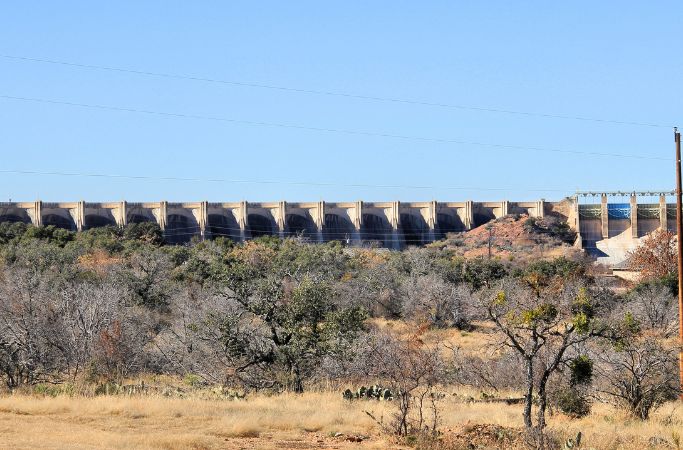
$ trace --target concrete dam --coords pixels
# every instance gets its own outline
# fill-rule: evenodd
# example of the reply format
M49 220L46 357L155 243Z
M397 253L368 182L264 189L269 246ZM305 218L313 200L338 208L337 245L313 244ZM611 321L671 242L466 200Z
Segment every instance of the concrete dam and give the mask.
M103 202L0 202L0 222L22 222L40 226L52 225L75 231L110 225L123 226L130 223L157 222L169 243L184 243L196 236L203 238L223 236L239 242L268 234L283 237L303 236L315 242L338 240L351 244L373 242L388 248L399 249L409 245L423 245L442 238L448 233L465 231L510 214L522 214L540 218L551 215L567 222L577 233L576 244L601 258L619 259L645 235L658 228L675 230L675 205L666 201L671 192L581 193L557 202L541 200L528 202L501 201L487 202L464 201L460 202L362 202L226 202ZM659 196L656 203L639 203L639 197ZM628 197L628 202L610 202L609 197ZM599 203L587 204L582 200L592 196L599 199Z

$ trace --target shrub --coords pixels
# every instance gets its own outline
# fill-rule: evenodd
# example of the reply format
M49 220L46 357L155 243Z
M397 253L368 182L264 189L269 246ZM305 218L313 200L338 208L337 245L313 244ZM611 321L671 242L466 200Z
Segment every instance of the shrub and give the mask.
M201 377L195 374L189 373L183 378L183 382L187 385L194 388L202 385L203 381Z
M467 260L463 265L463 278L467 283L471 284L474 289L478 289L489 285L494 281L502 279L507 275L507 271L504 265L498 261L481 258L474 258L476 259Z
M23 239L37 239L46 241L49 243L54 244L60 247L64 247L69 242L73 240L75 233L68 230L49 225L50 226L43 226L39 227L29 226L23 236Z
M557 401L558 406L563 413L576 418L583 417L589 414L591 406L587 396L575 388L570 388L560 391Z
M576 238L576 232L572 231L567 222L551 217L541 218L529 217L524 223L523 227L528 233L540 235L545 235L551 238L557 239L566 243L573 243Z
M0 225L0 244L4 245L11 241L15 240L19 238L25 234L27 227L27 225L21 222L2 222Z
M138 223L128 224L124 229L124 238L128 240L138 241L160 246L163 242L163 234L158 224L151 222L144 222L142 223Z

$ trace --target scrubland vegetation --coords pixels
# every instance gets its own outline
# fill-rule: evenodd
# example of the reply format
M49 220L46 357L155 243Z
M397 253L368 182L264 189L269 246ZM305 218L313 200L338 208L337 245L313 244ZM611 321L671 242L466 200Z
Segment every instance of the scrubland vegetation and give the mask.
M472 243L472 236L456 236L436 245L397 252L370 248L345 248L339 243L311 244L299 239L261 238L238 245L224 238L181 246L165 245L156 224L92 229L78 234L50 227L36 228L22 224L0 224L0 375L4 388L0 403L0 435L15 448L414 448L427 449L506 448L680 448L683 413L678 409L677 308L667 256L671 249L667 236L654 235L632 259L644 275L641 282L615 293L581 253L547 251L566 247L570 232L559 226L514 219L526 233L543 241L544 255L531 258L465 255L461 242ZM381 397L364 394L372 384L381 386ZM491 247L487 232L479 244Z

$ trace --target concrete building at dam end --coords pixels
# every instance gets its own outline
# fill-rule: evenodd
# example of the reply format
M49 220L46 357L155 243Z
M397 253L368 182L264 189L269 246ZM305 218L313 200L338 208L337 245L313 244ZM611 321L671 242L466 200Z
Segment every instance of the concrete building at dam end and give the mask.
M617 256L635 245L640 238L658 228L675 230L675 204L666 202L673 192L583 192L559 201L542 200L526 202L507 201L477 202L472 201L452 202L431 201L427 202L323 202L165 202L41 202L0 202L0 222L22 222L40 226L50 225L75 231L110 225L123 226L132 223L157 222L169 243L186 243L196 236L210 238L221 236L240 241L266 235L281 236L303 236L315 242L338 240L351 244L373 241L387 248L399 249L409 245L422 245L442 238L448 233L466 231L506 215L519 214L542 218L550 215L566 222L577 234L577 244L600 257ZM648 196L649 202L640 201Z

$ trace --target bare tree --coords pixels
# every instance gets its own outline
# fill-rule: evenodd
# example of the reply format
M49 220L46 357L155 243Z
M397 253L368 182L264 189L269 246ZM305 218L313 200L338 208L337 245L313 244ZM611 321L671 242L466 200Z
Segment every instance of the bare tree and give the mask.
M413 433L424 433L435 434L440 421L438 402L442 395L436 390L444 371L444 362L442 358L442 349L437 345L429 345L424 343L417 334L407 339L401 339L386 333L377 333L375 337L371 352L373 363L371 374L390 383L398 399L397 410L390 425L393 432L401 436L406 436Z
M127 290L130 303L146 306L152 308L165 306L169 300L171 288L170 278L173 266L168 255L161 250L149 248L145 251L132 254L118 270L118 280Z
M272 357L273 348L264 329L252 315L231 298L216 294L213 290L192 286L184 290L173 298L170 308L173 315L169 327L163 331L155 342L155 346L172 371L184 374L189 373L197 374L209 382L226 385L238 383L255 388L266 388L275 386L277 378L271 366L274 361Z
M646 237L636 249L629 253L628 258L629 267L633 270L640 271L642 279L654 279L663 277L676 272L677 263L676 248L676 235L666 230L656 230Z
M454 285L445 281L438 275L433 273L425 275L414 275L406 279L402 285L402 291L405 298L404 303L404 318L422 323L426 323L438 327L452 327L467 328L469 322L465 309L465 305L471 294L468 288L463 285Z
M632 291L627 298L628 301L624 307L627 310L637 318L641 327L645 330L656 330L665 337L671 336L677 332L677 322L675 319L677 315L677 299L673 296L668 287L658 284L647 284Z
M677 318L675 300L666 287L654 285L636 289L628 295L627 300L614 308L611 315L612 329L609 339L593 350L596 363L596 371L599 376L597 390L599 395L620 407L624 407L634 416L644 420L648 418L650 413L667 401L675 398L679 390L677 364L680 345L677 341Z
M664 403L676 399L678 392L678 346L656 335L645 335L631 338L620 342L615 346L605 346L598 349L593 356L596 361L596 371L601 378L597 388L598 393L619 407L623 407L635 417L644 420L648 419L651 413Z
M522 369L523 365L519 356L511 351L499 352L497 348L491 348L491 351L484 356L465 353L453 348L453 361L449 371L452 381L462 385L474 387L481 390L498 392L499 390L510 389L514 390L521 389L525 386L525 378Z
M46 345L45 339L51 320L57 317L51 310L49 303L49 296L44 294L49 290L51 280L37 272L21 269L5 270L2 274L0 301L0 368L8 386L12 388L20 385L53 380L55 375L63 370L65 366L60 354L54 346Z
M116 374L120 376L141 368L145 346L150 338L151 325L146 322L146 311L122 302L123 290L114 284L97 280L84 281L78 280L55 281L49 272L34 272L14 267L5 270L0 288L0 367L6 378L7 383L11 388L25 383L50 382L61 382L67 377L73 380L86 368L103 369L107 376L112 374L112 358L116 354Z
M525 374L525 397L523 414L525 427L529 429L543 430L546 424L545 417L548 401L548 393L547 388L550 377L563 365L568 363L574 350L581 344L602 332L602 328L595 318L596 307L588 289L579 285L564 286L560 292L552 293L531 289L523 283L513 280L507 280L481 296L481 304L501 334L501 343L518 354L524 362ZM535 426L532 419L532 409L534 394L539 398Z
M373 317L384 317L396 319L401 316L403 308L403 298L401 294L401 281L402 275L387 264L383 262L360 270L357 276L346 280L339 286L340 300L347 305L362 305Z

